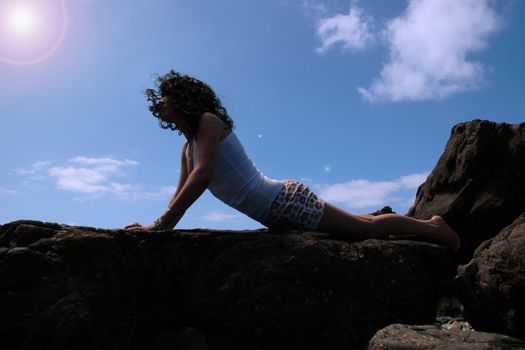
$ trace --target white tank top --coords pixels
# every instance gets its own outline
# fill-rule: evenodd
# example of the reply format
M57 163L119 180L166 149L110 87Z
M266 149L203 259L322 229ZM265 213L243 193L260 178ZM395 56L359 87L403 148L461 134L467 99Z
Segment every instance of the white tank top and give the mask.
M228 205L240 211L255 220L265 225L271 204L285 184L281 181L269 178L263 175L255 166L246 153L236 134L233 131L219 143L213 178L208 187L211 193L216 197ZM197 158L197 142L192 139L193 165L195 166Z

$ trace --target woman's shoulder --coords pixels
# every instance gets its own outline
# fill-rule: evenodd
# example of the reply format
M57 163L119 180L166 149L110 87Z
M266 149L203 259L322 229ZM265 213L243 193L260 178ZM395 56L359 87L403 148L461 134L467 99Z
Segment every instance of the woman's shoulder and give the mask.
M199 129L203 126L203 122L207 124L209 128L214 128L217 130L221 130L220 133L220 141L221 141L227 137L232 131L223 120L213 113L209 112L204 112L201 116L201 120L200 122Z
M203 122L206 123L213 124L222 126L227 127L226 123L220 117L215 114L211 112L205 112L200 116L199 127Z

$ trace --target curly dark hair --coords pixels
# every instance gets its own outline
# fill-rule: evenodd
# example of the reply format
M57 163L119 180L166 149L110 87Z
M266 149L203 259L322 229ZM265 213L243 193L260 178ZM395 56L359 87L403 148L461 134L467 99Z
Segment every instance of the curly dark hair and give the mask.
M156 75L156 89L146 89L145 93L150 104L149 109L156 118L158 118L160 126L164 129L179 130L178 134L181 135L182 131L173 123L162 121L159 114L159 102L163 97L170 96L173 100L175 108L180 111L186 116L189 127L188 135L193 139L196 139L201 115L205 112L211 112L221 119L227 126L231 130L235 129L233 121L229 116L226 109L222 105L220 100L209 86L203 82L187 75L183 75L170 69L170 72L162 76Z

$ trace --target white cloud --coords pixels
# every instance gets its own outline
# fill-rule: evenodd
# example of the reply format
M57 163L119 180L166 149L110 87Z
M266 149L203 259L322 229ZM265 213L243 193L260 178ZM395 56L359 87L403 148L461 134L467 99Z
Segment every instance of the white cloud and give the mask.
M18 175L28 176L32 176L37 174L38 173L43 169L48 166L51 162L49 161L38 161L26 168L16 169L12 172Z
M415 190L425 181L430 173L415 173L390 181L372 181L364 179L353 180L343 183L339 183L327 185L314 185L312 186L321 198L331 203L335 203L342 204L349 208L357 209L375 206L382 206L395 204L405 208L413 203Z
M332 17L320 19L317 32L322 41L322 46L315 49L318 53L322 54L331 48L339 44L344 51L356 52L365 49L373 43L374 39L372 28L373 22L372 18L365 15L362 9L352 4L347 15L338 14Z
M424 182L425 182L429 174L430 173L414 173L416 174L412 174L404 176L403 176L398 180L397 181L401 184L402 188L409 189L416 189Z
M74 198L77 202L95 199L105 196L121 200L140 200L163 199L173 195L176 190L176 186L167 186L156 189L144 189L143 186L115 181L115 177L126 177L125 168L137 166L138 162L129 159L121 160L107 157L99 158L93 158L78 156L68 160L64 165L51 167L51 161L39 161L26 168L13 170L12 174L21 175L26 188L34 190L41 190L45 181L53 180L57 189L80 195ZM16 191L0 188L0 193L14 194Z
M0 188L0 194L2 194L15 195L19 193L15 190L8 189L4 188Z
M117 183L109 180L112 177L121 173L123 167L137 165L138 163L134 161L126 160L122 161L110 158L98 158L76 157L69 160L72 163L78 164L81 166L54 167L49 169L48 173L51 177L55 178L57 187L63 190L78 193L87 194L94 196L110 193L120 197L125 195L132 189L131 185Z
M236 222L240 220L237 220L243 216L244 215L238 214L229 214L217 211L215 211L207 214L203 216L203 219L211 221L232 221Z
M175 194L177 187L175 186L166 186L154 191L150 191L152 190L146 191L140 190L136 191L136 194L134 195L135 199L161 199L173 196Z
M307 15L315 17L321 16L327 13L327 7L325 3L317 0L303 0L302 3L302 8L306 15Z
M374 80L369 88L358 88L358 92L367 100L413 101L418 100L443 99L456 93L479 88L484 72L483 64L469 59L471 54L486 48L488 36L501 28L501 19L491 6L491 0L410 0L406 11L400 16L388 22L383 34L389 50L389 60L384 65L378 79Z
M49 170L49 175L56 178L56 185L61 189L68 191L80 193L90 193L105 192L108 188L102 184L106 179L108 175L94 169L67 167L54 167Z
M79 164L96 166L99 168L106 168L111 170L115 170L119 167L130 165L138 165L138 162L127 159L123 161L117 160L110 158L91 158L78 156L69 160Z

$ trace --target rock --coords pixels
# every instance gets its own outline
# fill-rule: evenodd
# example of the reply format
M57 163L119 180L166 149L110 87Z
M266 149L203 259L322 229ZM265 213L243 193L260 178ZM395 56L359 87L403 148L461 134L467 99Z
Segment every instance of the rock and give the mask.
M465 310L463 304L455 297L449 297L445 296L439 301L436 315L436 319L434 323L442 326L461 323L461 328L464 329L472 329L472 328L465 319Z
M205 337L200 333L196 330L190 327L188 327L176 334L170 331L162 332L157 334L156 344L155 348L165 350L177 349L188 350L208 350L209 348Z
M525 349L525 341L520 339L493 333L488 333L472 331L454 330L447 330L435 325L413 325L393 324L377 332L371 340L366 348L368 350L395 350L418 349L451 349L480 350L484 349L491 350L511 350Z
M469 263L458 268L458 275L456 279L461 293L461 298L466 310L466 316L476 329L518 336L525 336L525 216L525 212L510 225L504 229L494 238L485 242L475 251L473 259Z
M448 248L426 242L367 240L358 243L332 239L328 234L296 231L283 232L263 230L249 231L183 230L143 233L76 227L31 221L18 221L0 226L0 336L3 348L16 349L50 348L57 349L100 349L104 348L149 349L179 348L198 349L266 349L270 348L303 349L361 349L376 331L392 323L433 323L441 288L455 273L454 260Z
M369 214L375 216L381 215L388 214L394 214L397 212L394 212L390 206L385 206L385 207L372 213Z
M460 234L462 243L459 255L462 262L467 262L475 249L481 242L493 237L525 210L525 123L513 125L482 120L475 120L454 126L444 152L426 182L419 187L414 205L409 212L409 216L421 219L430 219L432 215L441 215L454 230Z

